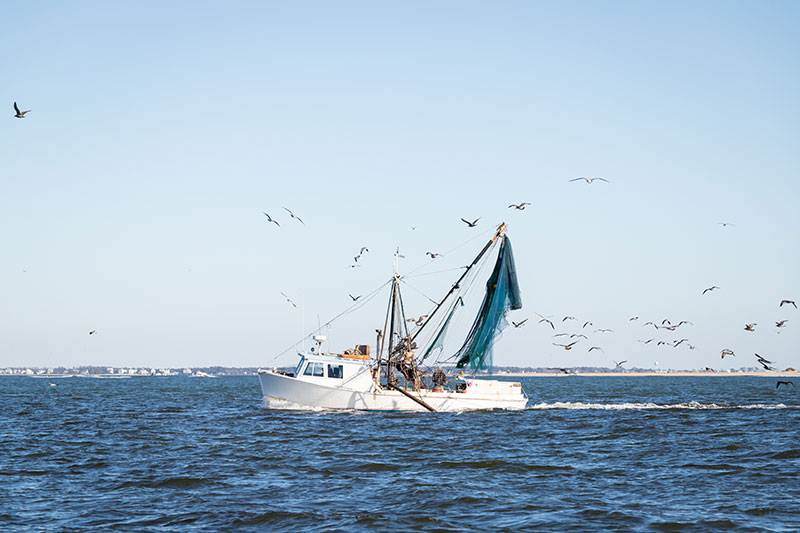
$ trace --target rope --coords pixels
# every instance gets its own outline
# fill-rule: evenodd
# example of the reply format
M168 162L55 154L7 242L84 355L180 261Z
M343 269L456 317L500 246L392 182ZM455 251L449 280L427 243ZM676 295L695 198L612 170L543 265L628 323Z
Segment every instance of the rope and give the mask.
M357 310L376 296L384 287L393 281L389 280L377 288L367 295L360 298L349 307L314 330L307 334L271 359L267 362L272 362L296 347L301 342L305 339L317 333L330 326L333 322L346 315Z

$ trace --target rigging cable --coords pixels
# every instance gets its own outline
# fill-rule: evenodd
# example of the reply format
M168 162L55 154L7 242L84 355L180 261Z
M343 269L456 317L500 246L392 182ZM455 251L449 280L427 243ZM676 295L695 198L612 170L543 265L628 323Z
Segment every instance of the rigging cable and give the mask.
M359 309L373 298L387 285L394 280L389 280L364 297L360 298L349 307L320 326L294 343L271 359L267 362L271 362L284 355L297 346L301 342L307 338L319 332L324 328L330 326L333 322L346 315Z

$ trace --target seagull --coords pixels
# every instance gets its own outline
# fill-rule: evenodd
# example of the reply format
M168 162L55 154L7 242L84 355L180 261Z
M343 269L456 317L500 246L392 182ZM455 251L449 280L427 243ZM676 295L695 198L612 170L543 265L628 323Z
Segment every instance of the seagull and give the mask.
M531 204L527 202L522 202L524 203L516 204L511 204L507 207L510 208L514 208L518 210L524 210L526 206L531 205Z
M520 322L516 322L512 321L512 325L516 328L518 328L525 324L527 322L528 318L526 318Z
M268 222L274 223L276 226L280 227L280 225L276 220L272 219L270 215L265 212L262 213L267 217Z
M596 333L613 332L613 330L605 328L602 328L594 330L595 334Z
M735 354L732 350L728 349L723 349L721 352L721 359L724 359L726 355L729 356L735 356Z
M410 318L406 320L409 322L414 322L417 326L421 326L429 315L425 314L426 315L422 315L418 318Z
M784 320L783 320L776 322L776 327L780 328L783 327L784 327L785 323L788 322L788 319Z
M770 364L774 363L771 361L766 359L759 355L760 354L755 353L755 355L758 359L761 362L765 362Z
M425 253L428 255L432 258L430 259L435 259L441 255L443 254L438 253L434 253L429 251Z
M17 118L25 118L25 114L29 112L30 112L30 110L22 111L20 111L19 107L18 107L16 102L14 102L13 108L14 106L15 113L14 117Z
M282 295L285 297L286 301L290 303L293 307L297 308L297 306L285 293L281 292L281 296Z
M562 319L562 323L563 322L567 320L576 320L576 318L572 316L566 316Z
M51 387L55 387L58 385L55 383L50 382L49 385Z
M558 368L558 370L566 374L570 375L574 375L577 373L573 370L572 370L564 368Z
M468 227L475 227L478 221L482 217L480 217L471 222L462 218L461 217L461 221L462 221L468 225Z
M639 319L639 316L635 316L631 318L630 317L629 321L634 321Z
M758 323L749 323L751 324L746 324L744 328L747 332L748 331L752 332L757 324Z
M783 306L785 304L790 304L797 308L795 301L786 299L785 299L781 301L779 306Z
M354 265L349 265L346 267L344 268L354 268L362 266L358 264L352 264Z
M608 180L604 178L600 177L593 178L580 177L569 180L571 182L583 180L590 184L594 181L596 180L601 181L608 182Z
M777 381L776 385L776 389L781 385L790 385L794 386L794 383L791 381Z
M702 292L703 296L706 292L709 292L720 288L717 286L713 286L711 287L707 288Z
M625 360L618 362L611 360L615 363L616 367L617 368L623 367L622 366L623 364L627 362L627 360Z
M349 296L354 302L358 300L361 296L362 295L354 296L353 295L348 293Z
M369 252L368 248L367 247L363 247L360 249L359 256L363 254L365 252Z
M776 370L776 369L763 361L759 360L759 362L765 370L772 371Z
M645 341L646 340L639 340L637 341L645 344L647 344L656 339L652 338Z
M548 318L544 318L544 317L540 319L539 323L546 322L551 326L553 330L555 329L554 324Z
M572 334L571 333L570 338L582 337L581 338L589 340L587 339L589 338L582 334Z
M597 346L593 346L589 348L588 352L590 352L595 349L597 349L601 351L603 351L601 347Z
M291 218L295 219L304 224L303 220L299 217L295 215L292 211L285 207L283 207L289 214Z
M685 338L678 341L677 339L674 343L673 346L674 347L676 347L680 345L681 343L686 342L689 340Z
M587 322L586 321L582 327L582 329L586 327L588 325L593 325L593 323L588 321Z
M566 345L561 344L553 343L554 345L564 347L566 351L567 350L569 350L579 341L575 341L571 343Z
M556 337L565 336L569 334L567 333L559 333L552 336L555 338Z
M92 335L97 333L96 330L91 330L91 331L87 333L90 335Z
M719 222L718 224L723 226L724 227L731 226L735 226L735 224L727 222Z

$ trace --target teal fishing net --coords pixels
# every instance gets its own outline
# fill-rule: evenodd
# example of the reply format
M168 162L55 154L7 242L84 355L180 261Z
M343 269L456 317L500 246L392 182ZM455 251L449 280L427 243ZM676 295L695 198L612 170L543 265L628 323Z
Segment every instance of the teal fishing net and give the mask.
M462 368L468 364L472 369L479 370L492 369L492 347L502 329L507 325L505 318L508 311L522 308L521 295L517 278L511 243L508 237L504 236L495 266L486 286L486 293L478 314L464 343L455 356L458 368Z

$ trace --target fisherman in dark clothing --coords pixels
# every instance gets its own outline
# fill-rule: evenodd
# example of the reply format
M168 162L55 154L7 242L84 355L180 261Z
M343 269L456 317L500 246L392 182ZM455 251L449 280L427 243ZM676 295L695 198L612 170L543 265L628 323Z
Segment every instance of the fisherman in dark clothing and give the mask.
M445 373L440 366L434 373L432 377L432 380L435 386L442 387L447 383L447 379Z

